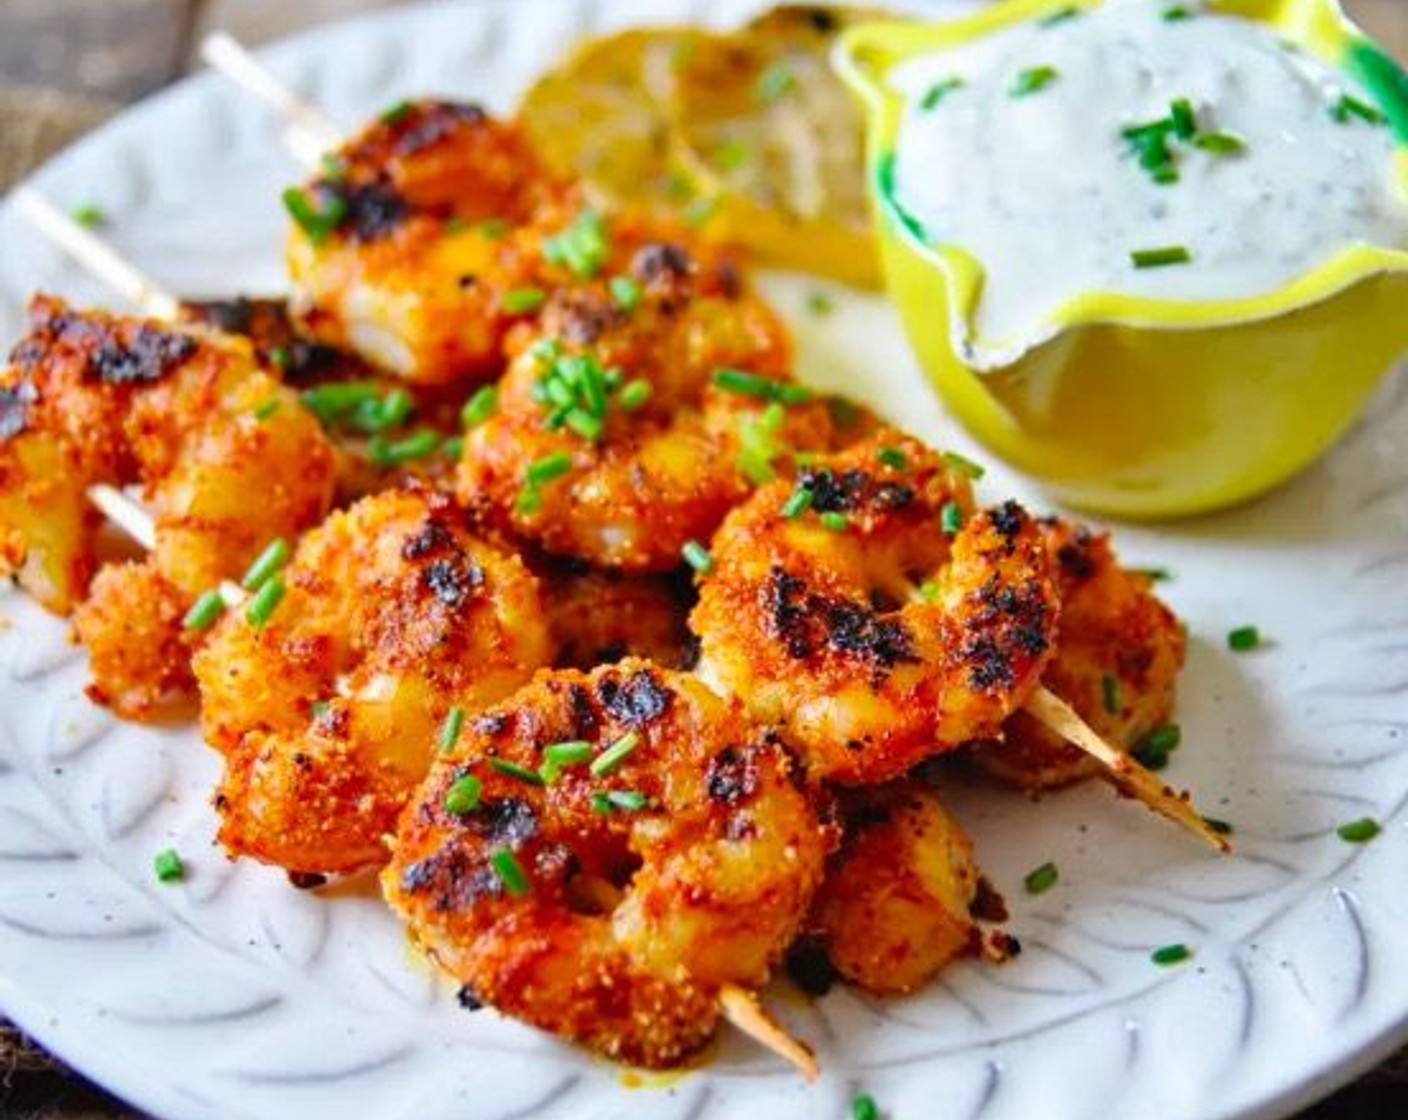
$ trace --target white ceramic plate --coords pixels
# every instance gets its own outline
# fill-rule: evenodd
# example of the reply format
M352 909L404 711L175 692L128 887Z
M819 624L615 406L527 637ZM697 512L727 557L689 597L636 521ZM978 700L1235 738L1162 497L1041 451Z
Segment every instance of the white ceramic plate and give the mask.
M1408 378L1395 380L1363 423L1324 463L1267 500L1230 514L1156 529L1120 528L1124 557L1174 570L1166 593L1191 625L1191 653L1179 716L1186 732L1169 776L1192 787L1206 812L1235 823L1238 856L1219 860L1160 821L1092 786L1033 803L995 791L955 790L951 805L974 834L985 869L1008 896L1025 953L1004 968L963 963L919 997L881 1003L841 990L812 1006L781 991L774 1000L797 1031L818 1044L825 1077L809 1088L765 1053L729 1037L703 1071L629 1088L621 1072L485 1011L470 1015L408 950L402 931L368 890L299 894L272 870L228 863L211 844L214 821L206 803L217 765L191 728L155 730L117 724L81 699L85 667L60 624L14 594L0 604L0 1008L70 1062L138 1105L170 1120L341 1116L344 1120L560 1118L843 1117L857 1087L871 1092L893 1120L1275 1117L1293 1110L1387 1054L1408 1028L1408 811L1408 455ZM216 79L201 77L131 111L48 166L33 182L58 203L98 202L112 218L111 239L168 286L195 295L281 288L279 188L297 175L265 113ZM499 109L575 36L605 26L687 17L727 23L747 10L741 1L597 4L582 0L498 0L395 12L298 39L268 54L278 72L348 125L404 95L429 91L480 96ZM797 325L805 376L862 395L925 436L973 452L923 388L890 310L878 299L837 292L838 313L820 320L804 311L810 281L775 277L768 288ZM7 211L0 211L0 334L17 337L24 300L35 287L99 301L104 295ZM175 844L193 869L187 883L161 887L150 872L154 852ZM1225 650L1224 632L1242 622L1260 626L1271 647L1240 657ZM1337 839L1335 825L1367 814L1384 823L1384 835L1360 848ZM1050 858L1061 865L1061 885L1037 898L1023 896L1022 874ZM1023 480L994 468L983 492L1041 500ZM1152 965L1150 949L1174 941L1193 947L1193 961L1169 970Z

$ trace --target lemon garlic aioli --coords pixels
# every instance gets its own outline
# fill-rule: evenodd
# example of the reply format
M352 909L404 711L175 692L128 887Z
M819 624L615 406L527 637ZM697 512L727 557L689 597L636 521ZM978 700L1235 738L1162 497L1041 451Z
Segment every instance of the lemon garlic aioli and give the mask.
M995 350L1025 349L1051 333L1050 316L1061 303L1092 290L1171 299L1223 299L1263 294L1306 272L1355 242L1408 248L1408 201L1395 192L1391 130L1371 100L1340 72L1287 43L1265 25L1171 0L1112 0L1096 9L1068 9L957 49L927 55L894 68L890 84L906 98L893 164L893 200L933 241L967 250L984 268L984 284L973 322L975 360L995 360Z

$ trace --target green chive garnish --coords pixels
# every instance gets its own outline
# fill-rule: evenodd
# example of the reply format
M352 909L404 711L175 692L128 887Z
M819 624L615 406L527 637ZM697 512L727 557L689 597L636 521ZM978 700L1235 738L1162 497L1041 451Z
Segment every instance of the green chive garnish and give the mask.
M551 784L560 778L563 767L571 765L579 765L590 761L593 753L593 746L585 741L565 741L548 745L543 752L544 762L539 771L545 781Z
M823 527L833 532L845 532L850 526L850 519L842 512L832 510L820 513L818 519Z
M1130 252L1130 259L1135 268L1144 269L1190 263L1193 257L1185 246L1169 246L1165 247L1135 250Z
M949 468L975 481L983 478L986 472L984 467L957 452L943 452L943 460Z
M246 615L247 621L257 629L263 627L268 621L286 593L286 587L281 576L276 573L264 580L247 604Z
M1103 706L1108 714L1118 715L1123 709L1122 691L1119 679L1112 674L1104 673L1101 677L1101 685Z
M463 436L453 436L445 438L439 449L439 453L451 461L459 461L463 456L465 442Z
M271 364L281 370L285 370L289 367L290 357L288 349L282 345L272 347L268 352L268 359Z
M1181 741L1181 727L1177 724L1169 724L1154 729L1141 738L1131 750L1132 756L1145 768L1155 772L1162 769L1167 765L1169 753L1177 748Z
M920 108L925 111L933 110L951 93L965 86L963 78L951 77L935 83L926 90L919 102Z
M900 449L892 447L881 447L876 454L877 460L882 464L894 470L904 470L907 465L907 459L904 453Z
M1179 943L1162 946L1156 949L1150 954L1150 958L1153 963L1162 967L1179 963L1189 959L1193 954L1186 944Z
M1059 870L1055 862L1046 862L1029 872L1024 878L1024 885L1027 892L1034 895L1043 893L1055 885L1059 879Z
M241 580L241 586L245 589L251 591L257 590L268 578L285 566L290 556L290 547L284 538L276 538L268 544L248 568Z
M692 539L685 542L681 551L683 559L694 571L702 575L712 571L714 564L713 558L705 547L698 541Z
M811 505L814 496L812 490L805 486L797 486L785 501L780 510L781 516L786 519L794 519L807 510Z
M466 430L471 430L486 421L497 409L497 391L494 385L485 385L475 391L465 403L460 412L461 425Z
M378 434L368 441L368 456L373 465L379 468L388 468L428 456L439 448L441 441L440 434L431 429L422 429L400 440L388 441Z
M1054 10L1037 21L1039 27L1048 28L1057 26L1081 15L1081 8L1072 5Z
M408 99L402 99L381 112L378 119L383 124L394 124L406 118L414 108L414 103Z
M1182 5L1175 5L1164 9L1160 17L1167 22L1174 22L1183 21L1193 18L1193 12L1189 7Z
M754 92L758 100L765 104L770 104L778 100L781 96L795 87L796 81L794 72L782 63L778 63L771 66L760 75L756 83Z
M923 602L930 603L936 602L942 594L942 587L938 581L930 579L923 582L918 588L918 595Z
M541 495L535 486L525 485L520 490L515 499L514 508L517 513L524 516L530 516L540 511L542 502Z
M461 707L455 706L448 711L440 729L438 740L439 751L445 752L450 751L458 741L461 732L465 714Z
M940 528L947 536L954 536L961 530L964 523L963 511L955 500L947 500L940 511Z
M519 314L532 312L541 307L546 298L545 292L539 288L522 288L507 291L502 298L502 305L504 310L511 314Z
M1040 91L1057 79L1059 74L1055 68L1048 65L1044 65L1021 70L1009 90L1010 97L1022 97Z
M640 408L649 400L653 393L653 386L648 380L641 378L632 380L622 387L617 396L616 402L623 411L631 412Z
M1234 829L1230 823L1224 820L1210 817L1204 817L1205 824L1214 832L1221 835L1229 835L1233 833Z
M367 407L367 402L377 400L381 388L376 381L363 381L328 383L305 390L301 395L301 402L326 425L338 420L355 410Z
M600 439L604 431L604 424L601 419L581 409L568 409L565 415L565 425L584 439L594 442Z
M280 406L280 400L278 396L271 396L254 407L252 413L255 420L262 422L276 413Z
M621 737L608 747L591 762L589 769L593 777L604 777L614 772L641 744L640 735L635 732L629 732Z
M1336 830L1337 835L1343 840L1350 843L1360 844L1365 843L1375 838L1381 831L1381 827L1373 818L1365 817L1339 826Z
M880 1120L880 1114L879 1109L873 1097L866 1093L861 1092L856 1094L852 1101L851 1108L852 1120Z
M184 863L178 853L172 848L168 848L159 852L155 857L153 863L154 874L158 881L165 883L177 882L183 879L185 875Z
M444 811L456 816L464 816L474 812L478 808L482 791L482 781L473 774L465 774L452 783L447 790L442 805Z
M685 224L694 228L704 225L715 213L719 205L719 200L715 197L702 197L694 200L681 211L681 217Z
M640 302L642 297L642 291L640 285L629 276L619 275L612 278L609 283L609 290L616 305L623 310L628 311L634 310Z
M526 897L530 892L530 885L526 873L512 851L506 848L498 848L493 851L489 858L490 865L507 892L516 897Z
M1147 567L1131 569L1132 574L1140 575L1154 582L1162 582L1172 580L1172 574L1169 569L1160 567Z
M1364 101L1347 93L1340 96L1330 109L1330 113L1333 119L1340 123L1348 123L1352 115L1372 125L1381 125L1387 122L1387 117L1380 110Z
M1228 633L1226 638L1228 649L1237 652L1246 652L1256 649L1261 643L1261 638L1258 628L1252 624L1231 629Z
M1242 153L1246 146L1245 142L1239 137L1230 133L1217 131L1198 134L1192 141L1195 147L1219 155Z
M501 774L532 785L544 785L544 777L536 770L525 767L505 759L495 758L490 758L488 762L490 768Z
M712 380L715 386L726 391L789 405L804 403L812 398L811 391L800 385L775 380L742 370L727 368L720 368L714 371Z
M1170 119L1175 133L1180 139L1189 140L1197 134L1196 116L1190 100L1186 98L1178 98L1171 103Z
M74 222L87 229L96 229L104 226L107 222L106 214L97 204L87 203L76 206L72 209L69 215Z
M584 279L592 279L601 271L609 254L608 236L602 217L594 210L588 209L580 212L568 226L555 235L545 238L542 243L543 258L549 263L565 265L577 276Z
M320 201L316 204L305 191L295 186L283 191L282 200L290 216L314 245L322 245L347 216L348 204L340 195L329 193L322 194Z
M535 460L526 468L525 477L528 484L535 486L554 480L569 472L572 467L572 456L566 452L556 452Z
M808 294L806 301L809 311L818 318L831 314L835 308L834 302L830 295L820 290L814 290Z
M510 224L504 219L488 219L479 223L476 228L480 235L489 240L494 241L502 240L510 231Z
M606 814L616 810L631 812L642 810L650 804L648 796L638 791L630 790L612 790L603 792L594 792L591 796L591 805L594 812L601 814Z
M724 171L735 170L749 162L753 155L751 146L740 140L732 140L720 146L714 153L714 164Z
M183 627L189 630L200 631L208 629L224 612L226 605L219 591L214 589L206 591L199 596L183 618Z

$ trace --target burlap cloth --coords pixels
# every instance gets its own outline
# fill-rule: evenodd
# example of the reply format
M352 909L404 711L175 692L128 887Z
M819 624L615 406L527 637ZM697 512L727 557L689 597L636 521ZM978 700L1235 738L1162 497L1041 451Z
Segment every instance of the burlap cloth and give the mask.
M136 1115L101 1095L75 1075L25 1041L23 1036L0 1019L0 1117L22 1120L95 1120ZM0 88L0 191L6 190L29 170L114 111L113 105L37 90ZM1342 1093L1307 1113L1303 1120L1394 1118L1408 1117L1408 1052L1406 1048Z

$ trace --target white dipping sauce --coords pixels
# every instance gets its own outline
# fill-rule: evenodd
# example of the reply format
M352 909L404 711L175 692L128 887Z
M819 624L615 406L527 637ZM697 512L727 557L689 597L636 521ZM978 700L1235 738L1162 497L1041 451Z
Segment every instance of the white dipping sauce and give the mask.
M1176 299L1213 299L1264 294L1314 267L1354 242L1408 247L1408 202L1395 193L1391 130L1353 114L1331 112L1346 93L1367 108L1374 103L1337 70L1289 45L1267 25L1202 10L1185 0L1188 19L1165 19L1177 0L1114 0L1045 26L1031 22L895 67L890 84L907 98L894 161L894 198L935 243L962 247L984 266L985 278L968 349L978 365L994 364L1048 336L1057 306L1082 292L1101 291ZM1171 136L1166 143L1178 181L1160 184L1142 164L1122 130L1169 117L1177 99L1190 101L1199 131L1232 134L1243 149L1222 155ZM1187 248L1190 263L1143 269L1133 267L1131 251L1173 246ZM1020 97L1011 93L1023 72L1046 67L1056 72L1045 85Z

